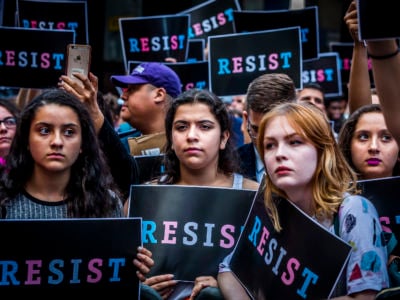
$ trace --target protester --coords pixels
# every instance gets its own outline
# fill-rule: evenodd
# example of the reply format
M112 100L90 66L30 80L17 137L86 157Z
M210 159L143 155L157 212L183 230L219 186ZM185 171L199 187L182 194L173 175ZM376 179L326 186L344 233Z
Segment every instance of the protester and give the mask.
M12 100L0 99L0 165L5 164L4 158L8 155L12 142L14 138L17 126L19 119L19 114L20 112L18 108Z
M246 109L243 113L243 119L248 133L251 139L250 143L245 144L238 148L241 173L248 178L260 182L264 173L264 167L256 149L256 138L259 124L264 114L270 110L273 106L280 102L291 102L296 100L296 89L293 81L288 75L281 73L267 73L256 78L249 84L246 96Z
M99 91L97 94L97 99L100 110L102 111L105 118L110 124L114 124L114 108L110 105L113 105L108 101L103 93ZM109 97L108 95L107 98Z
M397 39L383 39L375 41L367 40L367 51L371 59L375 86L376 88L387 128L399 146L400 144L400 120L398 113L400 110L400 90L399 86L400 74L400 60ZM399 256L400 251L398 245L393 251L388 263L388 269L390 272L392 283L390 288L384 289L377 295L376 299L399 299L400 287L397 280L392 280L398 278L400 261ZM393 170L393 175L397 175L397 171Z
M388 131L381 108L379 104L369 104L361 107L356 110L345 123L339 137L339 145L346 159L352 168L357 172L359 180L367 180L385 178L400 175L399 147L390 132ZM398 270L400 263L400 244L397 244L390 253L388 269L394 267ZM382 299L388 299L387 293L384 297L382 292ZM392 279L391 288L396 285ZM389 273L390 277L393 274Z
M117 132L122 132L123 130L122 126L123 127L126 122L122 120L120 112L122 107L123 100L121 99L116 95L113 93L109 92L103 95L103 96L106 106L108 106L111 114L112 123L114 127ZM126 130L128 130L132 129L132 128L129 124Z
M335 134L339 134L341 128L342 128L343 124L346 120L346 118L345 113L348 101L347 100L346 96L340 96L336 97L332 97L328 99L326 99L326 113L329 120L333 123L332 126L335 133Z
M264 160L266 171L266 179L264 199L266 210L276 231L285 230L280 223L277 207L277 196L287 199L309 216L333 233L335 232L333 221L336 214L339 221L339 234L341 239L352 245L352 250L345 270L338 286L343 288L335 291L333 299L373 299L378 292L389 285L386 263L388 256L386 247L374 237L380 237L382 233L379 217L375 208L369 200L357 194L356 175L347 163L339 149L325 115L318 109L311 105L294 103L284 103L274 108L263 117L260 125L257 142L257 148ZM225 299L250 299L245 291L229 268L230 255L221 263L218 283ZM363 263L366 258L371 255L375 258L373 266Z
M237 133L239 137L235 147L239 147L244 144L252 142L248 134L247 129L247 125L243 118L243 113L246 108L246 93L241 95L235 95L231 97L227 97L227 102L228 111L233 115L234 123L233 127ZM240 129L238 128L236 129L234 128L239 126L239 125L235 125L235 123L240 123Z
M356 1L352 1L348 8L344 19L352 37L355 42L355 46L353 50L353 63L359 64L358 61L362 60L361 70L354 74L354 84L352 87L354 91L352 101L353 110L370 103L379 103L381 106L385 124L393 139L400 145L400 123L398 115L400 108L399 102L400 90L398 84L400 77L400 59L398 53L399 52L397 39L392 38L361 41L358 40L358 13ZM399 244L392 252L388 263L391 279L393 283L390 288L382 290L375 299L398 299L400 294L400 286L398 286L400 270L400 261L399 257L400 253ZM372 66L372 71L375 88L369 89L370 79L366 74L366 59L369 59ZM397 161L392 171L392 175L398 175L398 164ZM354 58L356 47L361 54ZM374 176L385 176L388 174L382 173L375 173ZM393 281L393 276L398 278Z
M339 146L349 164L358 175L358 179L373 179L400 175L399 148L393 137L387 128L383 115L382 110L379 104L369 104L361 107L351 114L339 134Z
M374 40L358 41L358 22L356 1L352 1L349 6L344 19L352 35L360 45L359 46L364 53L363 59L366 55L371 59L372 71L375 86L385 119L387 125L389 130L392 134L399 145L400 143L400 119L397 112L400 111L400 104L398 100L400 96L400 89L398 84L400 77L400 59L397 39L393 38ZM358 92L356 100L363 101L354 108L358 108L363 104L370 104L369 97L360 97L362 90L369 95L373 90L365 90L367 79L365 74L366 63L362 64L364 71L358 73L353 77L364 76L359 79L362 82L354 85Z
M308 84L304 84L302 89L297 92L297 102L301 103L303 102L307 102L312 104L319 108L319 109L325 113L326 113L325 100L325 93L322 86L320 84L316 83L306 83Z
M228 187L239 189L258 189L258 183L245 178L238 173L237 159L235 155L234 147L231 137L230 117L223 101L209 90L192 89L184 92L173 101L167 112L165 121L166 137L167 141L166 145L165 174L160 177L156 183L161 184L169 184L203 186ZM196 278L193 290L189 290L187 295L193 300L197 295L201 299L222 299L217 288L216 274L208 276L203 276ZM167 299L172 292L177 283L173 278L173 274L164 274L148 278L145 283L157 290L163 298Z
M228 103L228 111L234 115L238 117L242 118L243 111L245 110L246 100L246 95L235 95L231 97L231 101L232 102Z
M244 137L242 129L243 121L242 117L235 116L234 114L230 113L231 120L232 126L232 131L231 129L232 135L232 139L236 148L237 148L243 145L244 143Z
M242 114L244 109L240 110L240 106L244 106L244 102L240 102L242 101L241 95L234 96L229 96L221 97L227 108L231 118L232 130L231 129L232 135L232 139L236 148L237 148L244 144L244 139L245 137L242 129L243 125L243 121Z
M20 122L4 167L8 172L1 172L0 189L0 214L3 219L42 219L123 217L122 203L98 143L91 117L82 103L70 94L60 89L52 89L45 91L29 102L22 112ZM152 265L151 252L144 248L140 248L134 262L139 272L138 276L140 280L144 280L144 276L149 272Z
M121 118L141 133L135 137L127 138L131 155L154 155L162 153L165 142L165 135L164 122L166 110L170 101L181 93L181 83L177 74L170 68L162 63L154 62L148 62L139 64L129 75L117 75L111 76L112 82L118 87L123 88L123 93L120 98L125 101L121 109Z
M15 135L15 140L7 160L7 166L8 172L5 176L2 188L3 195L1 199L2 203L8 203L7 217L17 216L19 207L8 201L15 198L27 203L29 199L23 196L27 195L48 201L59 201L61 206L54 206L52 211L57 212L66 217L80 217L121 216L121 206L117 192L109 193L113 190L117 191L113 185L112 177L108 173L108 169L97 143L97 139L89 116L84 106L72 96L60 90L50 90L29 103L22 112L21 123ZM40 217L44 211L29 211L32 217ZM67 198L74 206L67 207ZM87 187L82 186L82 181ZM82 202L83 198L88 203Z
M60 77L59 87L66 90L85 104L88 109L95 127L101 147L106 156L111 173L123 196L124 203L129 197L131 184L137 184L139 179L138 168L135 159L125 148L113 126L105 118L103 113L100 108L97 100L98 88L98 78L91 72L88 77L77 73L73 74L82 81L83 86L64 75Z
M137 139L129 139L129 147L133 146L135 150L127 151L125 146L116 132L112 124L106 121L97 101L98 87L98 78L91 72L88 77L82 74L73 74L82 81L83 87L64 74L60 78L59 87L69 92L86 104L92 117L103 151L107 158L114 179L122 193L124 202L128 199L131 185L139 183L139 171L134 156L144 154L152 155L162 153L165 142L165 132L164 125L165 113L169 102L180 93L181 86L179 78L170 68L160 63L142 63L135 68L130 75L124 75L112 77L113 83L127 87L121 97L125 102L121 110L126 113L124 119L133 120L132 126L141 132Z

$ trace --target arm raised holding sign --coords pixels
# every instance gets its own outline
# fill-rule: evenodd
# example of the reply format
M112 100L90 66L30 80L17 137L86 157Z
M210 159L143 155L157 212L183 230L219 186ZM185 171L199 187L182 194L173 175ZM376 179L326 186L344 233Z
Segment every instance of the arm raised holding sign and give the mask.
M358 39L358 34L359 26L358 28L357 10L355 1L352 1L344 17L344 20L348 28L350 34L354 41L351 65L348 90L349 90L349 106L350 114L354 112L358 108L364 105L372 103L371 84L370 82L368 66L369 66L366 44Z

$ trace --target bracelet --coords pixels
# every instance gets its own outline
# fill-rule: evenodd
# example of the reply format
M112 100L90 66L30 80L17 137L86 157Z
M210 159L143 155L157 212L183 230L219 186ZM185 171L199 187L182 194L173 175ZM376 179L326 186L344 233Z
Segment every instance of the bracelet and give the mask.
M368 56L373 59L382 60L390 58L395 56L399 53L399 49L398 49L394 52L389 54L383 55L370 55L372 54L368 53Z

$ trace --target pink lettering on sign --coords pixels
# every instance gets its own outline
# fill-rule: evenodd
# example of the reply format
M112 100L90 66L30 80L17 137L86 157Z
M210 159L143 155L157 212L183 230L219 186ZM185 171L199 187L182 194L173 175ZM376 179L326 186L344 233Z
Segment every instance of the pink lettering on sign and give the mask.
M0 286L41 285L56 285L65 284L70 285L75 284L88 283L95 284L100 283L102 279L107 282L121 282L120 275L126 265L126 260L123 256L119 258L114 258L70 259L53 259L49 261L40 259L25 260L21 261L11 260L0 260ZM103 276L104 274L109 274L106 279Z
M200 81L196 82L192 82L185 84L184 90L186 91L187 90L194 88L204 89L206 86L206 81Z
M45 29L58 30L71 30L75 31L78 27L78 22L67 22L63 21L55 22L51 21L31 20L23 19L22 22L22 27L27 28Z
M352 59L350 58L346 58L346 57L344 58L339 58L339 62L340 70L350 71L351 67ZM372 69L372 59L370 58L368 58L368 70L371 71Z
M157 222L146 220L142 224L142 230L143 244L151 243L152 244L157 244L158 242L155 235L160 234L162 238L161 240L161 244L179 244L187 246L192 246L215 247L215 245L225 249L231 249L235 244L235 238L238 237L243 227L237 228L230 224L221 225L219 229L216 225L217 224L209 223L200 224L196 222L188 222L184 223L176 221L163 221L163 228L157 228Z
M320 83L325 82L331 82L335 79L333 77L334 71L331 67L326 69L308 70L303 71L302 74L302 79L303 83L316 82Z
M251 55L244 57L236 57L226 58L222 57L217 59L218 65L217 74L222 76L228 74L235 73L233 74L242 73L252 73L256 71L261 72L271 70L275 70L279 68L286 69L291 67L290 60L292 56L292 52L282 52L280 53L272 53L268 54Z
M62 70L62 64L65 58L63 53L56 53L43 52L41 53L33 51L28 52L28 51L2 50L0 48L0 66L24 68L32 68L47 69Z
M252 246L254 246L257 253L264 258L265 265L273 267L271 268L272 273L279 277L282 283L288 286L292 285L298 277L303 277L304 279L296 290L296 293L306 300L307 296L306 291L317 283L319 276L313 272L306 266L302 266L300 259L292 256L287 258L288 252L281 244L280 246L277 239L272 237L268 228L264 225L259 217L255 216L248 224L253 224L251 231L247 238Z
M171 36L162 36L148 37L132 38L128 38L129 46L129 52L133 53L140 52L154 52L183 49L185 44L184 43L186 39L186 35L173 35Z
M224 11L225 12L220 12L215 15L201 21L202 22L195 23L191 25L191 28L189 28L188 38L193 38L197 36L200 36L206 33L208 33L228 23L233 21L233 8L229 8Z

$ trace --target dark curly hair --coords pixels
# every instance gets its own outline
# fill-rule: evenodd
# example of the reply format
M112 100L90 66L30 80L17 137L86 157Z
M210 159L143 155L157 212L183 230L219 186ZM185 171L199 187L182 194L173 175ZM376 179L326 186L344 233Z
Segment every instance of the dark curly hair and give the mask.
M35 162L28 148L31 123L40 107L53 104L71 108L77 115L80 123L82 138L81 152L71 168L70 178L65 190L65 196L67 203L69 217L105 217L112 216L118 206L119 193L115 186L105 159L98 142L96 133L89 113L84 105L77 99L66 91L59 89L50 89L45 91L31 101L23 110L9 154L6 160L5 170L1 171L0 194L0 207L7 201L10 201L23 191L26 184L32 175Z

